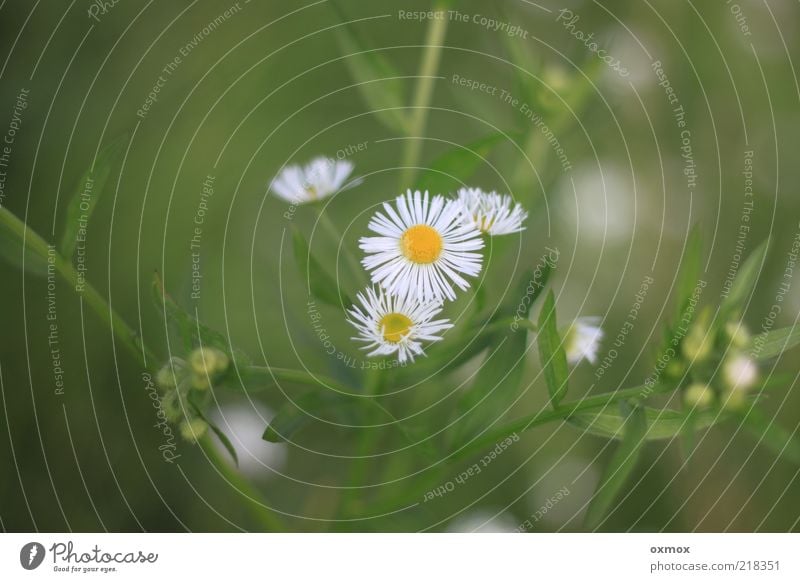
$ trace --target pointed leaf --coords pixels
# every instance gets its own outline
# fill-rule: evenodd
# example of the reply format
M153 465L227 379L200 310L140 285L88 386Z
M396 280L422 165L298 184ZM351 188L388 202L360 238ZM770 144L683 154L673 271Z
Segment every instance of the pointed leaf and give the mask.
M720 320L725 321L732 314L742 309L746 301L755 288L756 284L767 254L769 241L767 240L757 247L742 264L732 284L728 294L724 299L720 307Z
M129 135L123 135L116 138L100 152L92 167L86 171L79 182L66 210L64 221L64 229L59 248L62 255L68 259L72 257L80 235L80 231L85 228L100 197L103 193L115 162L120 158L126 147L129 139Z
M597 412L580 413L570 416L567 422L572 425L594 435L617 440L622 439L624 426L627 418L619 409L615 408ZM679 436L686 423L688 411L668 409L657 409L650 407L643 407L647 421L647 431L645 436L646 440L654 440L671 439ZM702 410L695 414L694 427L696 431L718 424L731 418L731 414L714 410Z
M672 328L676 327L683 317L691 299L701 274L702 244L701 230L698 225L694 225L691 230L685 246L675 283L675 311L670 324Z
M568 387L568 365L563 343L557 328L555 304L553 291L549 290L541 309L538 322L539 326L539 333L537 337L540 358L548 388L552 405L556 407L566 394Z
M780 355L784 352L800 344L800 326L794 326L762 333L754 337L751 343L751 353L753 357L759 360L766 360Z
M235 448L230 440L224 432L212 421L205 414L201 408L201 407L194 403L192 403L193 408L200 418L205 422L220 441L223 446L232 458L236 467L239 464L238 455Z
M606 467L597 489L588 507L585 519L585 527L592 530L599 525L612 506L613 502L617 498L634 469L645 438L647 427L647 421L645 411L640 407L632 407L624 405L628 416L623 429L623 437L609 463Z
M348 397L343 397L329 391L324 392L310 392L284 404L270 421L262 436L265 441L276 443L290 441L299 430L317 421L318 418L331 419L344 424L352 424L356 422L358 409L359 399Z
M46 276L48 267L49 248L48 243L22 221L4 207L0 207L0 258L17 267L32 275L41 276ZM53 252L51 261L57 261L57 255Z
M395 132L405 135L409 133L409 122L404 107L404 81L400 72L378 50L371 50L362 39L343 13L337 2L331 2L330 6L336 10L344 25L337 28L337 37L345 57L344 62L354 81L358 83L357 88L365 102L377 119Z

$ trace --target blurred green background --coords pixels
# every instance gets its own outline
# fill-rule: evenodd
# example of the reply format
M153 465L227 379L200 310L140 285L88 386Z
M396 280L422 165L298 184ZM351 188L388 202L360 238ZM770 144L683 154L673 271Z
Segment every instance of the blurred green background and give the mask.
M342 1L337 12L328 2L120 2L102 9L87 1L47 4L8 0L0 4L0 132L11 123L20 90L30 90L9 159L2 204L50 242L60 240L66 207L97 151L122 134L129 136L124 162L118 160L87 229L87 278L164 361L176 348L149 296L152 272L159 271L171 296L262 364L312 370L357 382L359 377L326 355L307 318L305 286L289 250L290 227L297 226L349 294L357 288L336 249L355 248L376 205L433 176L424 169L445 152L501 132L476 170L456 178L483 188L511 192L531 213L525 233L499 241L485 285L489 303L508 299L510 284L551 246L562 253L554 282L561 322L578 315L600 315L607 334L600 356L606 356L646 276L654 278L634 328L612 366L599 379L591 366L580 367L571 383L572 398L640 383L653 369L652 352L688 229L698 222L704 234L705 304L717 303L736 250L745 202L745 152L753 151L753 208L742 249L745 255L768 236L772 249L744 320L758 331L776 302L799 225L800 91L792 61L800 54L800 6L787 0L723 2L505 2L453 1L448 5L468 19L449 19L424 133L416 176L403 168L410 138L385 125L354 84L341 36L343 16L364 47L377 50L400 78L374 81L374 89L412 103L430 20L405 19L398 12L431 10L430 2ZM56 395L48 335L47 282L4 263L0 265L0 371L2 378L0 525L4 530L223 531L262 529L249 502L196 445L178 442L179 463L164 462L143 370L63 280L57 283L57 321L66 388ZM298 434L295 445L265 444L259 436L274 410L307 388L284 383L260 392L217 391L218 402L242 459L238 471L278 513L282 528L292 531L514 530L564 488L570 492L536 521L531 531L580 530L583 511L611 449L604 440L559 423L532 430L476 477L432 503L402 495L434 470L413 450L375 456L364 466L355 495L346 491L360 432L317 423ZM697 452L687 465L677 442L649 443L624 498L601 529L615 531L797 531L798 466L763 450L731 421L701 433ZM281 166L342 151L365 183L334 198L325 210L344 234L340 242L315 229L315 211L301 206L287 219L287 205L266 191ZM450 416L456 381L432 379L403 393L406 414L434 405L420 417L420 436L433 434ZM698 184L689 191L676 119L652 64L659 60L686 114ZM211 174L215 185L202 226L200 299L193 300L191 242L204 180ZM562 8L580 16L573 28L590 34L630 71L625 78L607 67L557 19ZM800 421L795 383L770 393L766 412L792 431ZM529 387L508 418L538 410L547 400L534 348L525 365ZM358 358L341 311L322 307L326 329L339 349ZM571 168L567 172L539 130L519 109L524 102L542 116L566 152ZM800 310L800 283L793 281L774 327L791 326ZM432 483L443 484L476 462L480 455L443 469ZM773 371L797 375L797 352L779 359ZM453 83L454 75L498 88L494 95ZM376 451L394 451L398 443L372 428ZM481 16L518 26L519 34L482 24ZM350 521L338 521L341 497L352 495ZM137 115L161 75L163 80L150 110ZM163 70L185 52L171 73Z

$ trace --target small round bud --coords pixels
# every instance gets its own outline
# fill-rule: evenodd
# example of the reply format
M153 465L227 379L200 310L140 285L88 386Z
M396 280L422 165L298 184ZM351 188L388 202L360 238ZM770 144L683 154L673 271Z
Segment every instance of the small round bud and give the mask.
M194 375L206 377L213 379L226 371L229 365L229 359L227 355L216 348L207 347L195 349L189 356L189 364Z
M184 414L180 404L179 396L177 390L173 390L166 393L161 400L161 404L167 419L171 422L177 422L183 418Z
M679 359L674 358L670 360L665 369L665 374L667 378L675 380L683 377L686 372L686 365L683 361Z
M208 428L208 424L203 420L199 418L196 418L191 420L182 422L179 427L181 435L186 441L193 442L197 442L206 432Z
M183 359L176 357L172 357L169 362L163 365L156 374L155 380L159 387L166 389L171 389L176 387L182 379L185 373L186 363Z
M713 345L713 339L705 326L694 325L683 341L681 348L684 355L690 362L696 363L704 361L711 353Z
M687 406L692 408L705 409L709 407L713 403L714 397L714 393L711 387L703 383L693 383L684 391L684 401Z
M736 389L733 389L721 394L720 399L722 405L726 410L738 411L742 410L747 405L747 395L745 391Z
M177 384L174 372L170 365L164 365L156 374L156 382L158 386L164 389L168 389L175 388Z
M739 391L746 392L755 386L758 381L759 373L757 363L751 358L739 352L734 355L727 358L723 366L722 373L724 381L727 387L734 391Z
M740 322L728 322L725 327L726 333L732 345L737 348L744 349L750 345L752 338L747 328L743 322L739 321Z

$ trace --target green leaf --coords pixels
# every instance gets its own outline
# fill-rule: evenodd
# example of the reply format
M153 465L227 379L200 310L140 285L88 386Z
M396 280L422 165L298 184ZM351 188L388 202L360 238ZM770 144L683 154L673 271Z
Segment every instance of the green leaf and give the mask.
M337 2L331 2L330 6L336 10L344 25L338 28L336 32L339 43L345 56L343 60L353 79L357 84L357 89L375 117L390 129L404 135L409 134L409 120L405 112L404 81L400 72L379 52L368 48L343 13Z
M742 413L741 418L744 427L758 439L760 444L770 450L779 457L787 459L796 464L800 464L800 436L797 429L792 432L777 423L775 419L767 417L758 408L752 407L746 412Z
M30 274L38 276L46 276L48 268L48 256L54 265L58 258L54 251L51 255L48 243L6 208L0 206L0 257L4 260Z
M491 423L499 419L519 395L521 381L524 369L527 340L527 333L520 333L509 324L500 331L496 331L475 339L475 343L483 349L487 346L494 346L476 374L475 379L459 400L456 409L460 418L457 429L453 433L459 441L473 437L479 430L487 424L487 418ZM514 294L515 304L505 303L497 312L494 319L509 317L512 313L521 318L527 319L533 301L523 302L522 298L526 296L527 288L532 276L531 272L525 272Z
M351 300L344 294L340 295L336 280L327 273L320 262L313 256L305 239L298 229L293 227L293 245L294 255L310 295L323 302L332 306L341 308L342 304L352 304Z
M281 406L263 433L262 438L267 441L276 443L289 441L301 429L321 419L348 425L352 425L358 422L359 405L369 405L361 399L352 397L344 397L330 391L313 391L305 394Z
M538 322L539 326L539 333L537 340L542 365L550 396L551 403L555 408L561 401L568 390L568 368L567 359L562 340L557 329L555 303L553 291L549 290L541 309Z
M624 413L615 408L596 412L579 413L571 416L566 420L569 424L584 431L597 436L613 439L622 439L624 427L627 417ZM643 407L647 423L647 431L644 438L648 440L656 440L671 439L680 435L688 417L689 411ZM704 410L695 412L694 421L694 430L701 430L728 420L731 416L729 413L712 410Z
M701 230L697 224L692 227L686 243L676 279L675 294L676 299L674 315L670 323L671 328L677 327L688 307L701 275L702 241Z
M446 193L457 189L463 186L463 182L467 180L486 162L485 158L496 145L507 139L507 135L499 132L490 134L465 146L455 146L437 158L426 168L417 184L416 189L432 193Z
M123 135L116 138L99 153L92 167L86 171L79 182L66 210L64 222L65 226L59 248L61 254L69 260L73 255L81 228L85 228L97 203L105 188L114 164L125 150L129 139L129 135Z
M647 423L646 412L640 407L633 407L623 404L627 417L623 430L623 437L609 463L606 467L597 489L588 507L585 519L585 529L593 529L599 525L622 490L626 482L634 470L641 448L646 441Z
M753 338L751 344L751 356L759 360L766 360L780 355L784 352L800 344L800 326L789 327L762 333Z
M232 458L236 466L239 464L238 455L235 448L225 433L212 421L207 417L201 408L195 403L191 403L196 413L209 427L216 436Z
M224 335L203 324L195 317L180 307L165 290L159 274L155 273L152 287L154 303L165 313L167 319L177 330L182 340L184 349L188 352L199 347L214 347L227 354L231 355L236 366L247 366L250 362L249 357L242 351L232 347Z
M735 313L743 308L745 302L753 291L755 287L760 273L765 260L769 241L767 240L757 247L749 256L741 266L732 284L728 295L724 298L720 307L720 321L726 321L730 315Z

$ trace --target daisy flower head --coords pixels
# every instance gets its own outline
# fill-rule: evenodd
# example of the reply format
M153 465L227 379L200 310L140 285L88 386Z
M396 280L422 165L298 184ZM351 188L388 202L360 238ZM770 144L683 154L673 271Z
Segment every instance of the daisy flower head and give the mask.
M578 365L583 359L587 360L592 364L597 363L597 354L599 349L599 345L604 335L602 328L599 325L599 317L582 317L575 320L567 331L564 336L565 348L568 362L573 365Z
M301 204L323 199L341 190L344 184L354 167L350 161L344 160L336 160L324 157L317 157L305 166L293 165L285 167L273 180L270 188L276 195L292 204ZM361 180L354 180L350 187L358 184Z
M432 319L442 311L441 301L421 301L414 297L400 297L389 295L381 289L368 288L364 293L358 293L357 298L362 306L354 305L348 312L348 321L358 330L358 335L351 339L367 343L362 349L371 350L367 356L387 356L395 354L401 364L409 360L413 361L415 356L424 354L422 341L432 342L442 340L438 333L453 326L447 319Z
M515 203L509 194L500 195L494 191L487 193L478 188L461 188L458 192L457 201L461 208L464 221L472 225L483 233L493 236L520 232L525 228L522 224L526 219L528 215L519 203Z
M360 247L367 255L361 262L371 274L372 281L384 288L387 293L402 297L415 297L422 301L455 300L454 284L463 291L470 286L464 276L475 277L481 271L483 241L478 230L474 226L462 223L460 206L454 201L445 199L441 196L409 191L397 198L394 205L383 203L383 212L378 211L369 224L369 229L378 235L360 238Z

